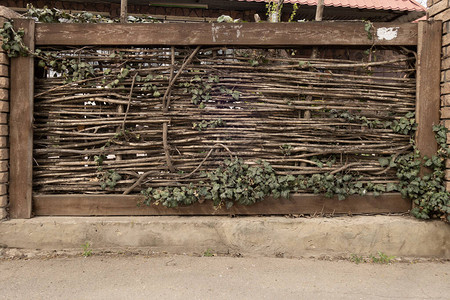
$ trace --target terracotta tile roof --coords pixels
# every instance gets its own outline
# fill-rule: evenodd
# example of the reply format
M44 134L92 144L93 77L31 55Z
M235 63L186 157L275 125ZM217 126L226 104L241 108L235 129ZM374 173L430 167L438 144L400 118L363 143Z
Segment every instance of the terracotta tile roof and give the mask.
M324 2L325 6L342 7L362 9L390 10L399 11L426 11L426 8L414 0L325 0ZM305 5L316 6L318 1L316 0L284 0L285 4L286 3ZM237 1L254 2L269 2L269 0L239 0Z

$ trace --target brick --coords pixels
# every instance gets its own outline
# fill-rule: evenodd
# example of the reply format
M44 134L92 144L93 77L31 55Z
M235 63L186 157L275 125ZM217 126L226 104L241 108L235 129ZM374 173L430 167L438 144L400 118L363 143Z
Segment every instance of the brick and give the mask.
M8 65L0 64L0 76L10 77L9 76L9 67Z
M441 1L434 4L430 7L429 7L428 11L428 15L431 17L432 17L440 13L448 8L448 1L444 1L446 0L442 1Z
M450 22L446 21L448 22L443 22L442 31L443 34L446 34L450 32Z
M7 160L1 160L0 163L0 172L8 172L9 170L9 161ZM1 196L1 192L0 194Z
M443 34L442 41L442 46L446 46L450 45L450 34L445 34L444 36Z
M9 90L7 89L0 89L0 101L8 101L9 99Z
M450 46L443 46L442 49L442 54L444 59L450 57Z
M447 9L433 16L435 17L432 17L436 20L441 20L445 22L446 21L450 20L450 10L448 7Z
M448 180L445 184L446 186L446 190L450 192L450 183Z
M0 112L9 112L9 101L0 101Z
M441 105L442 107L449 106L450 106L450 94L446 94L448 95L441 95Z
M9 172L0 172L0 183L8 183L9 179Z
M450 70L445 70L441 72L441 83L448 82L450 82Z
M427 0L427 6L430 7L433 5L438 3L439 2L444 1L442 0Z
M442 108L441 109L441 119L450 119L450 107L444 107Z
M441 95L450 94L450 82L446 82L442 84L441 85Z
M6 52L0 52L0 64L9 65L10 63L10 59L7 54L4 53Z
M9 137L7 136L3 136L1 137L0 138L0 148L8 148L9 146ZM1 161L0 163L1 165Z
M9 134L9 126L7 125L0 125L0 136L8 136Z
M0 196L0 208L5 207L8 205L8 196L6 195L2 195L4 196Z
M0 161L0 172L8 172L9 170L9 161L5 160L1 160L3 161ZM1 196L1 192L0 194Z
M0 160L5 160L9 159L9 149L5 148L1 149L0 150Z
M450 180L450 169L446 169L445 172L445 180L448 180L446 181Z
M8 217L8 214L5 208L0 208L0 220L5 219Z
M6 184L0 184L0 195L7 195L8 193L8 185Z
M0 88L4 88L8 89L9 87L9 77L0 77Z
M0 112L0 124L8 124L8 114L4 112Z
M450 57L448 57L446 58L441 60L441 70L449 70L450 68Z

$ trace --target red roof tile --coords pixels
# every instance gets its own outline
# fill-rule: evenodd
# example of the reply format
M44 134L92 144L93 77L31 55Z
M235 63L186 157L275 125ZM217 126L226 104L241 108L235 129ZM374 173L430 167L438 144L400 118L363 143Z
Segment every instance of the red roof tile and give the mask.
M342 7L365 9L389 10L400 11L426 11L426 8L414 0L325 0L324 3L325 6ZM318 1L316 0L284 0L285 4L286 3L305 5L316 6ZM269 2L269 0L239 0L237 1L256 2Z

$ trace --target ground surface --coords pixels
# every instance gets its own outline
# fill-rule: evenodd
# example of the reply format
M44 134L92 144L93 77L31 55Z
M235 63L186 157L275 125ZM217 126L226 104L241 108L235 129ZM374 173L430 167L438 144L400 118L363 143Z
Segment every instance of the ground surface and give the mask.
M13 260L0 260L0 299L450 299L450 262L396 262L392 264L356 263L343 260L328 261L318 260L257 257L259 258L173 256L169 255L161 256L99 256L95 255L90 257L48 258L41 258Z

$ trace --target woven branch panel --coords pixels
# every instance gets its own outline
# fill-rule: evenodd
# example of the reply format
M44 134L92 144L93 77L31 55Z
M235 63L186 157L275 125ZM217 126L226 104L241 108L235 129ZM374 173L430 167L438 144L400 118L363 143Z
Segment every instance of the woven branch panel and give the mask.
M131 192L136 193L149 186L175 186L198 182L200 171L214 170L227 158L238 157L251 164L260 159L269 162L279 174L354 173L362 176L362 181L377 183L396 182L395 170L380 166L379 158L411 151L410 136L394 132L387 124L404 117L415 110L415 56L405 49L374 49L369 55L360 49L318 49L318 54L310 48L289 49L241 48L105 48L85 47L80 49L50 49L58 59L73 60L79 70L77 81L48 69L35 83L34 134L34 193L46 193L122 193L135 184ZM101 175L108 170L121 175L116 187L101 189Z

